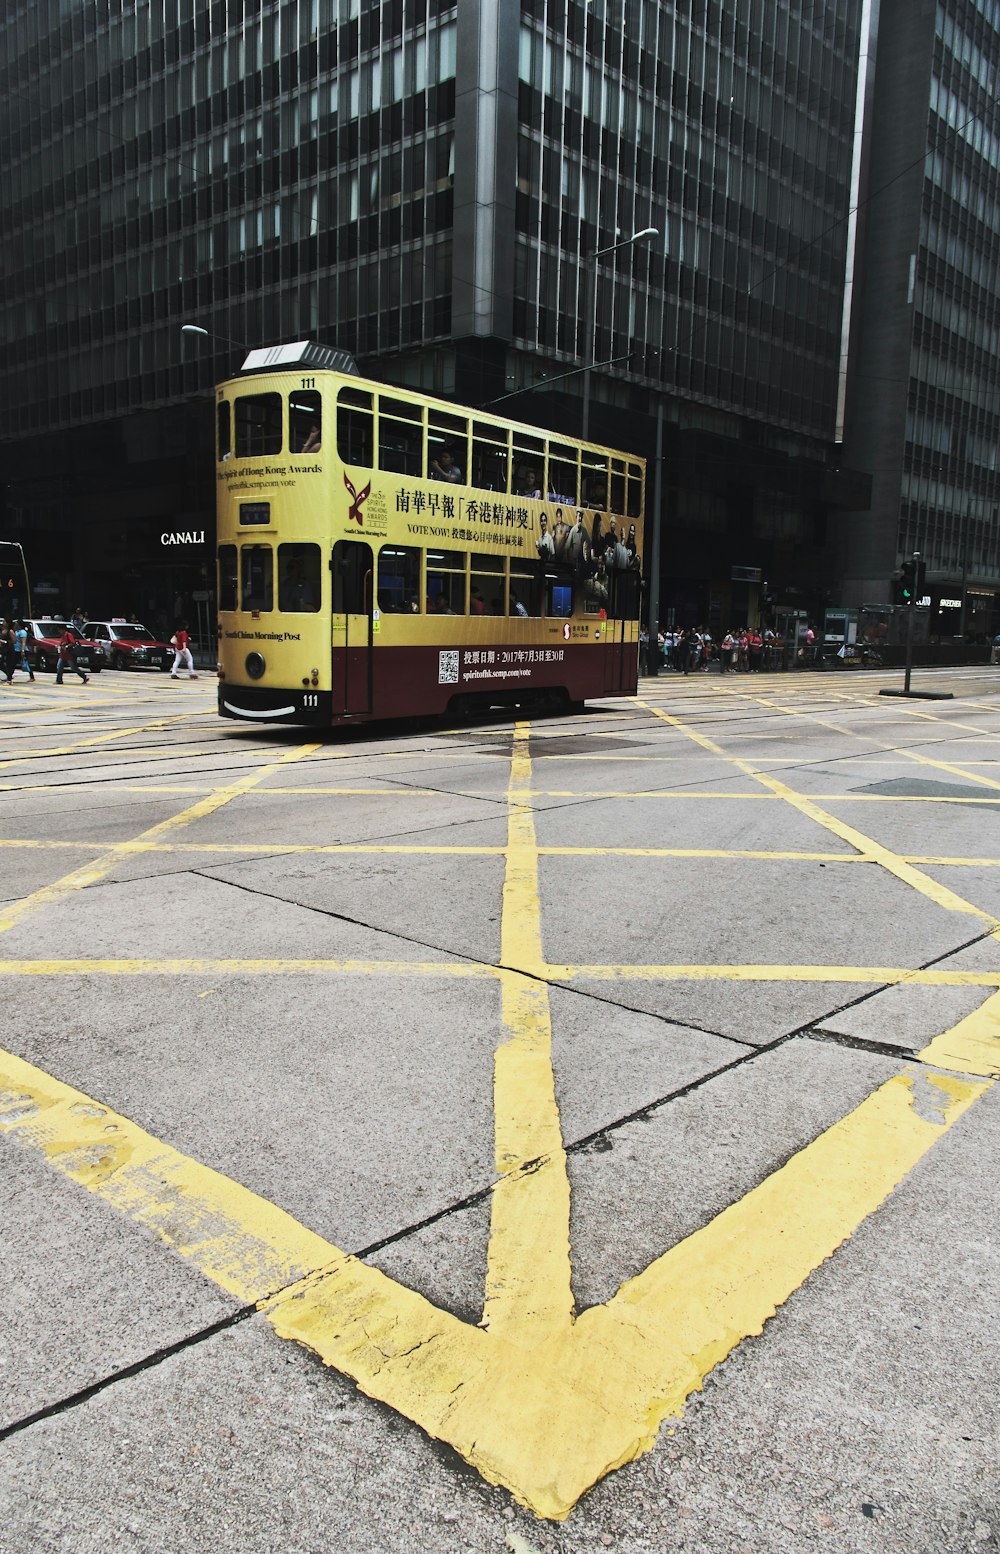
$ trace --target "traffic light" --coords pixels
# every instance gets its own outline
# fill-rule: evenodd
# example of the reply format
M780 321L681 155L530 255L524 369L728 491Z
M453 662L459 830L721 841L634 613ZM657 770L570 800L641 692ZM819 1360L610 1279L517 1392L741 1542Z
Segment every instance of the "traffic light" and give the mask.
M900 571L900 584L901 600L904 605L913 604L924 595L926 578L926 562L916 556L903 562Z

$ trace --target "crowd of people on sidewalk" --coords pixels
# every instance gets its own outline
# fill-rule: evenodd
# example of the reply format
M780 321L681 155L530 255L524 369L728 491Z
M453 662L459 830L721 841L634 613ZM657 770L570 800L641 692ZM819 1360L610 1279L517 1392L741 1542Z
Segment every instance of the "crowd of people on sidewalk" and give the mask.
M707 672L710 667L717 666L720 672L763 672L781 669L784 665L785 640L769 628L747 627L727 631L721 639L715 641L703 626L683 629L658 632L657 647L660 665L686 675L696 672ZM644 625L640 632L640 673L649 673L649 631Z

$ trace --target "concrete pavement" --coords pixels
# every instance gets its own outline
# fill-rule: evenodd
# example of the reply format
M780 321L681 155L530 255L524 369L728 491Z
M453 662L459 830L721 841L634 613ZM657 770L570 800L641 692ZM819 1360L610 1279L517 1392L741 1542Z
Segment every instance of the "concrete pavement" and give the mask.
M995 1075L1000 1069L1000 683L987 668L921 675L956 694L939 704L879 699L892 675L666 677L572 719L380 728L325 736L219 724L212 683L104 675L89 686L16 685L0 703L0 948L6 1029L0 1057L0 1169L6 1192L0 1421L0 1551L95 1550L431 1550L968 1551L1000 1548L996 1461L999 1366Z

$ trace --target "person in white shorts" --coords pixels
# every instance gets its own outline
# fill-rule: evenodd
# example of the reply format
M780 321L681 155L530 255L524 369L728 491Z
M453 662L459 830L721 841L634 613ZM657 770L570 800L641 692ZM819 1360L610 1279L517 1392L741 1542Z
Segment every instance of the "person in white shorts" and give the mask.
M182 663L187 667L190 679L198 678L194 668L193 660L189 645L189 636L187 628L187 622L183 620L172 638L172 643L175 649L175 655L173 667L171 673L171 678L179 678L178 670Z

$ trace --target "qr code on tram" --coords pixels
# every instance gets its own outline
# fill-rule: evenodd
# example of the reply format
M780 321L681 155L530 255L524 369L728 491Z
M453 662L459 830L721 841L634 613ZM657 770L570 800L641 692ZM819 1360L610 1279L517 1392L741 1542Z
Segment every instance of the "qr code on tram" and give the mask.
M457 684L459 679L459 651L440 651L439 656L439 684Z

